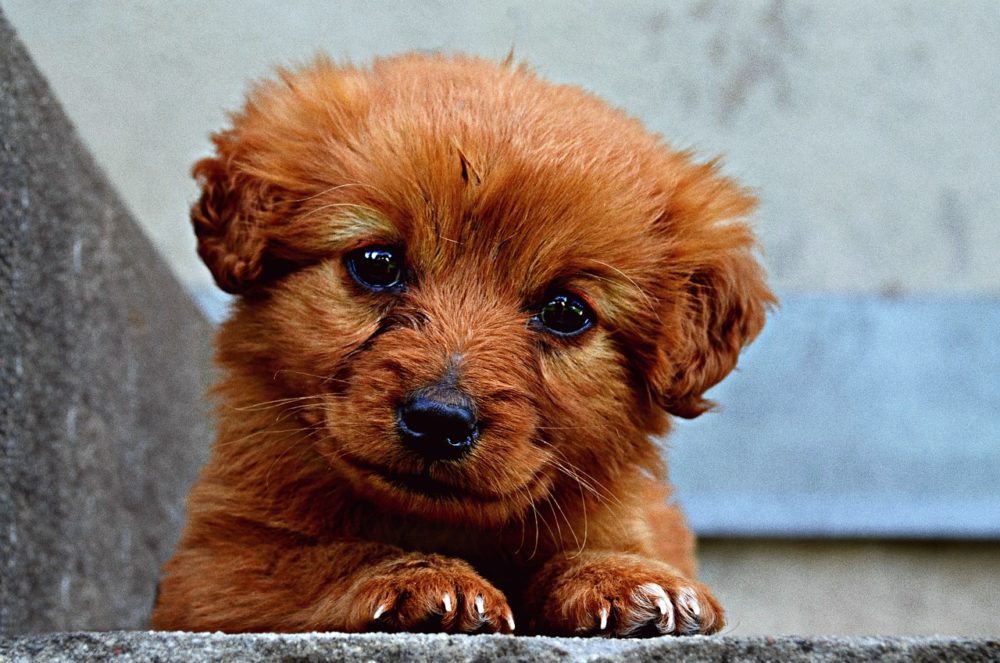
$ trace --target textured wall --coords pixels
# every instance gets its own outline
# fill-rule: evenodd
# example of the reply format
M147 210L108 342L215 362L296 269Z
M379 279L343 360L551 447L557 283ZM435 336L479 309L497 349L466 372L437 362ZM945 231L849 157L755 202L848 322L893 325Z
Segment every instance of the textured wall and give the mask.
M727 610L727 633L743 635L820 634L828 635L929 635L1000 636L1000 546L993 542L902 541L834 541L703 539L699 542L700 572Z
M696 147L705 154L726 153L729 172L758 189L763 202L758 222L776 284L783 290L838 290L900 293L999 294L1000 203L995 180L1000 168L1000 78L1000 5L993 0L860 2L712 1L559 2L531 0L473 3L451 0L398 3L225 1L73 3L4 0L11 19L125 199L186 282L205 286L209 276L196 261L185 210L196 191L186 174L193 159L208 149L207 135L239 101L247 79L264 75L273 63L301 60L319 49L358 61L409 49L461 50L501 59L511 47L552 80L581 84L632 112L678 145Z
M709 393L722 408L692 421L679 420L667 443L677 494L697 532L717 536L788 536L1000 538L1000 300L954 298L810 297L787 295L758 340L743 354L739 369Z
M173 547L183 515L183 498L207 450L210 434L202 393L207 383L211 329L133 221L75 135L63 113L0 14L0 634L86 628L137 628L146 622L160 566Z

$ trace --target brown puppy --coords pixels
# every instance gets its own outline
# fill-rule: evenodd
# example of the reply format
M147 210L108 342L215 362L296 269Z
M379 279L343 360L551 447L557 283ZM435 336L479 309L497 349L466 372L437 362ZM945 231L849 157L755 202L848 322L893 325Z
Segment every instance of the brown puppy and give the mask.
M547 84L522 67L463 58L412 55L377 61L368 69L337 66L324 59L258 86L229 129L213 137L218 154L194 166L204 192L192 212L200 253L223 289L241 295L218 337L220 432L209 462L190 496L187 528L173 558L166 564L152 624L159 629L243 631L400 630L512 632L552 634L634 636L717 632L724 614L708 590L694 579L693 538L676 506L669 505L665 466L650 436L668 432L670 414L693 418L712 406L701 394L732 370L742 347L758 334L773 297L753 256L754 238L741 219L755 207L753 197L708 165L669 149L632 119L576 88Z

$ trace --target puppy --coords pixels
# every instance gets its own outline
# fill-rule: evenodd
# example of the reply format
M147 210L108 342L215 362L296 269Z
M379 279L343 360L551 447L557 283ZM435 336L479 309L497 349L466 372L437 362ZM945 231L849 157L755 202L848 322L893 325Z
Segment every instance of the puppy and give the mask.
M222 289L240 296L217 338L219 431L210 459L189 497L187 529L163 576L152 622L155 629L245 631L375 631L514 632L559 635L640 636L717 632L724 624L723 609L695 576L692 534L669 497L664 460L650 437L667 433L671 415L693 418L712 407L702 394L733 369L742 348L759 333L773 299L754 255L754 237L743 220L755 207L752 196L707 164L669 148L636 121L577 88L547 84L524 67L460 57L408 55L376 61L370 68L340 67L323 58L257 86L228 129L212 137L218 153L193 167L203 193L191 212L201 255Z

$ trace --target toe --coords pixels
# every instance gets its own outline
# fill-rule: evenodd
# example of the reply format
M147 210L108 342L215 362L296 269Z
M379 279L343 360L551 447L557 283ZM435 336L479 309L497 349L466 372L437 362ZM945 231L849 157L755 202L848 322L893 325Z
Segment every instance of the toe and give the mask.
M676 633L680 635L711 634L721 629L724 623L721 610L709 595L697 587L682 585L673 592L673 601L676 613Z

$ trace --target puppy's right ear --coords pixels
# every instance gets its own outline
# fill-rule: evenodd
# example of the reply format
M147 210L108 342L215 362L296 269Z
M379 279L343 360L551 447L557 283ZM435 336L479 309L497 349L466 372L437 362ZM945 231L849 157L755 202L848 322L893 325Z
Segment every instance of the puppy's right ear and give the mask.
M195 164L192 174L203 189L200 198L191 210L191 218L198 241L198 252L221 289L232 294L241 294L261 280L265 272L266 230L276 208L280 207L279 196L266 184L240 170L233 153L236 139L231 133L227 132L212 137L220 156L201 160Z
M778 303L766 282L765 273L755 254L757 243L750 227L742 220L757 206L753 195L719 173L717 161L682 169L672 193L669 210L662 221L670 239L671 252L665 268L671 273L670 307L664 313L664 335L649 374L655 399L668 413L685 418L695 418L715 406L702 394L724 378L735 368L742 350L755 339L764 326L767 312Z

